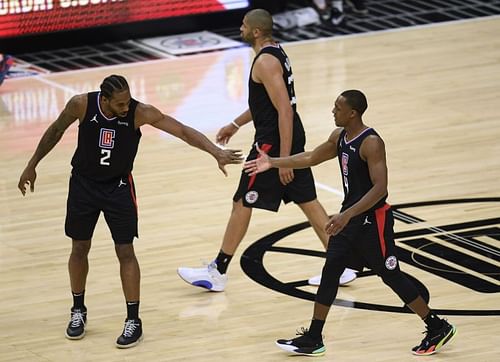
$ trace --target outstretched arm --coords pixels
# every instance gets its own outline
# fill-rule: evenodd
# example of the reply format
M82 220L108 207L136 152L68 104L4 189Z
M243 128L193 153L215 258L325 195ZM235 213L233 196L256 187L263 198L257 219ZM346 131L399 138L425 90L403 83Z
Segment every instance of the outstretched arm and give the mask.
M153 106L139 103L136 110L136 120L138 128L144 124L149 124L154 127L166 132L182 140L190 145L200 149L209 153L216 159L220 170L227 176L225 168L225 164L237 164L242 162L242 155L241 150L229 150L231 149L222 150L213 143L204 135L195 129L185 125L170 116L163 113Z
M312 151L307 151L290 156L277 158L269 156L258 148L259 154L259 158L245 162L244 167L245 171L251 175L263 172L274 167L283 167L295 169L305 168L317 165L327 160L335 158L337 155L337 143L340 132L340 128L332 132L332 133L327 141L319 145Z
M34 185L36 178L36 167L41 160L47 155L60 140L65 131L73 122L82 117L85 112L87 95L76 95L69 100L64 109L58 117L48 128L40 140L38 145L34 153L20 177L18 187L24 197L26 193L26 186L29 182L31 192L34 192Z

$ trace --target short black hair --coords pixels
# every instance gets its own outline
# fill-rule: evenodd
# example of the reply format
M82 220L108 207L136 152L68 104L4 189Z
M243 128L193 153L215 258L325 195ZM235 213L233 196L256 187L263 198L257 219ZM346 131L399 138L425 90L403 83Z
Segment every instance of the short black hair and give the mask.
M128 90L129 86L126 80L123 76L114 74L105 78L100 86L101 95L109 99L112 97L113 92L117 91L118 92Z
M358 112L360 116L365 112L368 106L366 97L361 91L357 90L347 90L341 93L341 94L346 100L350 107Z
M248 23L252 29L256 28L260 29L263 35L268 36L272 36L273 24L273 19L271 14L267 10L261 9L253 9L245 15L248 21Z

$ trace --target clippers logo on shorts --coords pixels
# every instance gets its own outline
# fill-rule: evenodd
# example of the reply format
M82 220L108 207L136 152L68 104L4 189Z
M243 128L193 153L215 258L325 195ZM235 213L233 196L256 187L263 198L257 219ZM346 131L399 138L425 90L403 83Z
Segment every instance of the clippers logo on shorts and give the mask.
M101 128L100 132L100 136L99 145L102 148L109 149L113 149L114 146L115 130L111 129Z
M250 191L246 193L245 198L246 202L250 204L251 204L255 203L258 199L259 196L257 191Z
M385 263L385 267L389 270L394 270L397 266L397 258L394 256L390 256L386 259Z
M349 155L345 153L342 153L342 169L343 175L348 176L348 167Z

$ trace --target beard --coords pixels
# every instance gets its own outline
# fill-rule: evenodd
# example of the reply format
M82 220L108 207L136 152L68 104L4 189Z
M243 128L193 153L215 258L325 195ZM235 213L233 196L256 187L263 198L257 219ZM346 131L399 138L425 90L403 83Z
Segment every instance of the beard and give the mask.
M242 33L241 32L240 36L243 41L248 44L252 46L254 45L255 41L255 40L250 33L246 35Z

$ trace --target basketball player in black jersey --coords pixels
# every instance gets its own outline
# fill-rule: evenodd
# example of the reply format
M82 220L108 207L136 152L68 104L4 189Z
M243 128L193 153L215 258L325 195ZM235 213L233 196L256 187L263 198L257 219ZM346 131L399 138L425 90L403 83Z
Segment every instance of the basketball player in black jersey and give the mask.
M325 161L338 157L345 195L340 212L332 216L325 226L326 232L331 235L321 281L316 297L313 316L309 329L303 329L300 337L288 340L278 340L276 345L289 352L306 355L322 355L325 351L321 333L329 310L336 296L338 287L338 277L346 265L359 270L366 266L373 270L405 303L409 308L423 319L427 326L426 336L420 344L412 349L415 355L428 355L436 352L456 334L456 328L432 312L416 288L400 270L395 248L393 228L394 221L392 211L386 200L388 194L387 185L387 169L384 143L376 131L363 123L362 116L367 107L367 102L363 93L357 90L349 90L344 92L336 99L333 111L336 126L341 127L334 130L328 140L310 152L305 152L282 158L269 157L261 149L259 158L245 163L245 169L251 176L274 167L306 168L317 165Z
M187 143L211 154L216 160L220 169L226 174L224 166L241 162L241 151L220 149L199 132L164 114L153 106L141 103L131 97L129 87L125 78L118 75L111 75L104 79L100 87L100 91L77 95L71 98L55 122L51 124L42 137L34 154L20 177L18 187L25 196L27 183L33 193L36 176L35 168L42 159L58 142L67 128L78 119L79 126L77 147L71 162L72 170L69 186L65 227L66 235L72 239L72 249L68 264L73 301L70 321L65 334L68 339L80 339L84 337L87 317L87 310L84 303L84 296L88 266L88 255L91 245L91 239L101 210L111 232L120 266L120 274L127 307L127 316L122 334L118 338L116 344L118 348L128 348L137 344L142 338L142 325L139 317L140 269L134 252L133 241L138 235L138 219L134 183L131 173L141 134L140 127L147 124L178 137Z
M293 74L289 59L283 49L272 37L272 17L266 10L256 9L246 13L240 30L242 39L251 45L256 53L249 76L249 108L233 121L218 132L216 141L225 145L239 128L252 121L255 128L255 138L248 157L249 161L257 157L256 145L272 156L286 156L304 151L305 139L304 129L296 107ZM249 177L246 173L242 172L238 188L233 197L233 208L225 232L220 250L214 261L204 268L178 268L178 275L188 283L214 291L223 291L227 282L226 272L232 257L247 231L253 208L277 211L282 200L286 203L292 201L298 205L307 217L326 248L328 239L323 227L328 220L327 213L317 199L313 176L310 168L295 170L291 168L272 169L262 175ZM342 284L352 281L357 275L349 269L340 276Z

